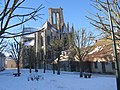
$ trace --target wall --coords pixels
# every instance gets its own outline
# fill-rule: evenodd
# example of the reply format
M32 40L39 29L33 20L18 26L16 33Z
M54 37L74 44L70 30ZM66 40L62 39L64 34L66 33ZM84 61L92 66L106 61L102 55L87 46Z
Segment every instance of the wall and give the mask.
M10 58L6 58L5 62L6 66L6 68L17 68L17 66L16 61Z
M5 69L5 57L0 57L0 71Z
M92 65L92 72L101 73L115 73L115 69L113 68L112 67L112 62L105 62L105 72L103 72L102 66L102 62L97 62L97 68L95 68L95 62L93 62Z

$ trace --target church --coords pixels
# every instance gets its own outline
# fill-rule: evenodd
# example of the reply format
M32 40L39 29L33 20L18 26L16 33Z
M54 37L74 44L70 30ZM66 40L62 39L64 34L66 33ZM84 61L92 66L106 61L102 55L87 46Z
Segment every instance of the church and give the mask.
M48 69L52 69L52 65L51 65L54 61L54 60L60 56L61 52L62 51L67 50L69 47L69 42L68 37L69 35L72 39L72 33L74 32L74 28L73 25L71 29L69 28L69 24L66 25L64 21L63 10L61 7L59 8L49 8L48 10L49 14L49 18L42 26L37 32L27 35L22 36L21 39L21 55L20 60L23 68L31 67L32 68L43 68L44 66ZM23 31L24 33L32 31L29 29L27 29Z

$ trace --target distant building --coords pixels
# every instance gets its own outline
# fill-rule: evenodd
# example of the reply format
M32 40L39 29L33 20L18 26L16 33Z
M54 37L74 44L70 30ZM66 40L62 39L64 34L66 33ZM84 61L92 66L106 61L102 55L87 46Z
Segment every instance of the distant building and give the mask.
M12 59L12 57L6 57L5 62L6 69L7 68L17 68L16 60Z
M5 58L6 58L4 54L0 52L0 71L1 71L5 69Z

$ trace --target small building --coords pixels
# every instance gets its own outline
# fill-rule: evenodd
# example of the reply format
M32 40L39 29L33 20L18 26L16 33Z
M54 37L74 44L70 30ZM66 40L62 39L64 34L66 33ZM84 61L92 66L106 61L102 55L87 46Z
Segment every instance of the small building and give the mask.
M16 60L12 59L12 57L6 57L5 62L6 69L7 68L17 68Z
M60 61L60 70L65 71L79 71L79 60L74 59L74 55L77 53L73 51L75 50L71 50L74 48L71 49L62 51L61 53L59 63ZM57 67L57 64L58 58L54 60L54 62L56 65Z
M6 58L4 54L0 52L0 71L1 71L5 69L5 58Z
M97 40L93 47L93 50L89 53L88 54L84 61L85 63L88 62L92 64L89 66L91 68L91 72L102 73L115 73L115 63L114 58L112 45L112 41L111 39L103 38L98 40ZM119 44L119 41L116 41L117 50L118 56L118 60L120 66L120 48L118 44ZM88 68L88 66L84 65L85 66ZM120 70L120 67L119 68Z

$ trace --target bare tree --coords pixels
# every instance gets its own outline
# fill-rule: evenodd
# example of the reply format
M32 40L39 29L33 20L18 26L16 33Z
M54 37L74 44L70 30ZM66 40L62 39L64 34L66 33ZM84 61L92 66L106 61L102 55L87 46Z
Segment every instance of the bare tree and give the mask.
M87 33L86 29L84 29L77 31L75 34L75 41L76 43L75 48L77 52L77 54L79 61L80 73L80 77L84 76L83 75L83 61L84 59L92 49L92 46L94 38L92 33L91 32Z
M31 69L34 68L35 68L36 71L36 55L35 50L33 46L28 46L28 55L29 65L30 73L32 73Z
M90 24L91 24L97 28L95 29L97 29L101 30L104 34L108 36L109 35L111 34L110 26L109 22L108 7L106 0L102 1L104 0L92 0L92 4L91 4L97 11L98 12L94 14L90 12L89 11L90 15L89 16L85 16L90 20ZM119 25L120 17L120 1L118 0L111 0L110 3L109 7L110 5L111 18L113 23L113 27L116 32L115 35L117 39L120 39L120 23Z
M116 74L117 90L120 90L120 76L119 63L117 55L118 55L117 50L116 44L116 40L120 40L120 1L118 0L110 0L112 1L106 0L105 1L99 0L95 0L93 6L97 9L99 13L93 14L91 15L94 15L95 18L94 19L90 17L87 17L90 21L91 24L101 30L105 32L105 34L106 34L110 35L109 39L112 39L113 44L113 48L114 56L115 64L116 70L115 68Z
M8 43L5 39L4 41L4 38L1 38L0 41L0 52L6 51L5 48L7 47Z
M8 54L9 52L10 54L15 61L16 59L17 67L17 72L19 77L20 75L20 56L21 58L20 53L21 49L21 45L14 37L14 42L13 42L9 44L10 46L8 50Z
M12 29L12 28L20 26L20 25L29 21L32 19L35 20L37 20L37 18L41 18L41 16L42 14L37 13L42 9L44 8L42 4L37 8L35 9L36 8L24 7L21 5L27 0L2 0L1 2L5 3L3 4L5 5L1 8L0 15L0 36L3 37L4 37L3 34L11 35L13 36L21 33L22 32L16 33L7 32L7 30ZM25 13L16 13L17 10L20 10L24 12ZM13 23L11 23L11 21L16 21ZM26 12L23 10L27 10ZM0 4L1 6L3 5L1 4ZM14 20L17 19L17 21Z

